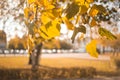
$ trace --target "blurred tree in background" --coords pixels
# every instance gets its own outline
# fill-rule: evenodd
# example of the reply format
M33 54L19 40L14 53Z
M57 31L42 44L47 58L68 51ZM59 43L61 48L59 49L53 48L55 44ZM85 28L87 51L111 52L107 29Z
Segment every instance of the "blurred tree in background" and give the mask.
M117 36L117 39L113 40L103 39L98 39L98 41L97 41L100 46L101 44L103 51L102 49L103 52L102 53L108 52L112 52L114 55L118 55L119 52L120 54L120 34L115 35ZM104 50L107 49L110 48L109 50Z
M7 45L6 37L6 33L2 30L0 30L0 49L6 49Z
M20 49L18 50L23 49L27 49L27 37L25 36L22 37L24 38L19 38L17 35L16 37L12 39L7 43L9 43L8 46L9 49Z

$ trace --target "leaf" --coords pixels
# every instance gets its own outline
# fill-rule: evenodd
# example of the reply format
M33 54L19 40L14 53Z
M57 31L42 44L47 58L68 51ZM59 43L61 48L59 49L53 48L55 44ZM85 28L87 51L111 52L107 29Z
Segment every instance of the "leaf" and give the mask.
M80 32L81 32L85 34L86 32L86 27L82 25L81 25L77 28L79 33Z
M74 25L65 17L61 18L63 19L63 21L66 25L69 30L74 30Z
M31 4L35 2L35 0L28 0L28 4Z
M97 15L99 11L97 8L97 5L95 3L91 8L89 12L89 15L93 17Z
M102 5L97 5L97 10L98 8L99 12L103 13L105 15L107 11L106 10Z
M76 15L79 11L79 5L77 3L73 3L69 5L68 6L65 12L66 13L66 17L69 19L70 19Z
M52 14L56 17L62 16L61 15L62 8L55 8L53 9L52 10Z
M93 17L95 16L100 12L104 14L105 15L106 14L106 10L102 5L98 5L94 4L91 8L89 12L89 15Z
M80 3L80 5L84 5L88 8L91 2L93 2L93 0L75 0L76 3Z
M81 5L80 10L80 14L82 14L86 13L88 9L85 5Z
M96 49L96 40L92 40L91 42L86 45L86 51L92 56L97 58L98 57L98 53Z
M97 23L93 18L90 23L90 26L93 27L97 25Z
M60 25L58 21L56 20L52 21L52 23L53 24L49 25L49 28L48 26L46 30L46 26L41 26L40 29L40 36L44 38L45 39L51 39L52 38L60 35Z
M28 18L29 10L30 9L26 7L24 10L24 14L25 18Z
M79 32L86 33L86 29L85 26L81 25L80 27L75 27L73 33L72 38L71 36L72 42L73 44L76 36Z
M47 9L51 9L55 8L55 6L51 4L53 3L48 0L43 0L43 4L46 10Z
M52 22L51 21L49 22L45 25L46 29L47 30L51 25L52 27Z
M95 0L85 0L89 3L90 3L94 1Z
M83 5L85 2L85 0L75 0L76 3L79 3Z
M80 16L78 14L75 24L77 24L79 22L80 18Z
M45 26L48 22L52 21L51 20L46 13L43 13L41 16L41 21Z
M100 27L98 31L99 33L102 37L106 37L108 39L113 40L118 38L109 31L104 28Z

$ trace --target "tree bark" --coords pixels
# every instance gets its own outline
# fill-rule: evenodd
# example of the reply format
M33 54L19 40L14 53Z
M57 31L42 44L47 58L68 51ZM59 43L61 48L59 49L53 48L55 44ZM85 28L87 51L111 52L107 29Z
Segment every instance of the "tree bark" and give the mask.
M30 53L29 60L29 64L32 65L32 69L34 69L39 65L39 61L40 57L43 44L41 43L39 43L39 44L35 46L35 48L31 54Z
M37 45L36 48L36 54L35 58L36 56L35 61L35 65L39 65L39 61L41 54L41 52L43 44L41 43Z
M29 60L28 64L31 65L32 63L32 56L30 52L29 59Z

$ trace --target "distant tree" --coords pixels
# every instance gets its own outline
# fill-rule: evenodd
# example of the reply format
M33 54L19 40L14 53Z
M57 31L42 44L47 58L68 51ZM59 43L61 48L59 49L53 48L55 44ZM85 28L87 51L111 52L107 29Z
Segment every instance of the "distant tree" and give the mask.
M0 30L0 41L6 42L6 33L2 30Z
M27 47L27 38L24 36L23 38L19 38L17 35L16 37L12 39L7 43L9 43L8 48L13 49L26 49Z
M60 43L60 49L68 50L73 48L73 46L69 43L64 40L61 40Z
M109 44L112 49L113 47L114 52L113 50L113 55L118 55L118 54L120 51L120 33L118 36L117 34L117 39L109 42L112 44Z
M0 30L0 49L6 49L7 45L6 33L2 30Z
M51 39L45 42L44 43L43 48L48 49L60 49L61 45L60 47L60 41L57 39Z

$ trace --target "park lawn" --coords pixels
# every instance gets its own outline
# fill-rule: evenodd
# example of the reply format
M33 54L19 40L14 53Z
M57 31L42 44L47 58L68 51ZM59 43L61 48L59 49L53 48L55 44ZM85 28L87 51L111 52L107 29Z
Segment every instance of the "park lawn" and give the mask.
M100 60L92 60L86 59L66 58L41 58L40 63L42 66L45 66L57 68L71 68L78 67L76 68L80 67L78 68L92 67L99 71L113 71L112 67L111 69L111 65L110 61ZM6 56L4 57L0 57L0 69L30 69L31 67L32 66L28 65L28 57L24 56L9 56L11 57Z

